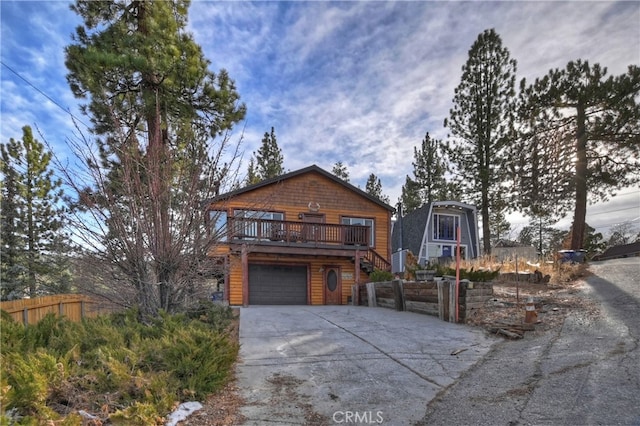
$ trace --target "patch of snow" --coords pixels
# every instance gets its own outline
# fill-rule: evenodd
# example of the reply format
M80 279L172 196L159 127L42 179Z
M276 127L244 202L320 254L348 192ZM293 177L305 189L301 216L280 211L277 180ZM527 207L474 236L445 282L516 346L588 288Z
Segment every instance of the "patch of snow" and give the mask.
M165 426L176 426L178 422L185 420L188 417L195 412L203 408L202 404L194 401L195 402L187 402L180 404L176 410L168 416L168 420Z

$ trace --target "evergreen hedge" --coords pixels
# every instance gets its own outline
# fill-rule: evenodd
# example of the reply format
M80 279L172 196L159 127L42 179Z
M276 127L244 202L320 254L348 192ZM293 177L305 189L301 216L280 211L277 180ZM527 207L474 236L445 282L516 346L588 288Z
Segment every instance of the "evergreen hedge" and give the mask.
M232 316L231 308L206 302L190 314L161 314L150 324L139 323L135 310L85 320L77 323L50 314L37 324L26 327L13 321L10 316L3 312L0 321L0 361L1 365L0 390L0 425L18 424L35 425L53 421L58 425L81 425L83 420L80 410L114 424L141 425L164 424L164 418L181 401L202 399L220 389L226 383L238 353L238 344L227 332Z

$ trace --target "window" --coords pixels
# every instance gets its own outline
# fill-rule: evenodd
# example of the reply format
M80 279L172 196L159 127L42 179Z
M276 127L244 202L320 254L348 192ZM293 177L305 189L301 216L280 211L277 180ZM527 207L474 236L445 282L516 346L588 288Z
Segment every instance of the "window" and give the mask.
M234 234L236 237L252 239L255 238L267 238L272 235L274 230L273 225L275 225L261 221L278 220L284 220L284 213L252 210L234 210L235 225L235 230ZM245 221L241 220L244 218L248 220ZM259 223L260 225L260 229L258 229Z
M227 241L227 215L226 211L216 210L209 210L209 223L210 225L209 230L211 234L216 240L221 241Z
M340 222L344 225L356 225L369 226L369 238L370 246L373 247L375 241L374 237L375 235L374 220L372 219L359 218L347 217L343 217ZM356 236L358 235L346 235L345 242L353 244L359 241L364 242L364 238Z
M262 219L267 220L284 220L284 216L283 213L265 211L247 210L234 210L234 216L237 218Z
M459 226L459 216L454 215L438 214L434 214L433 229L433 236L434 240L456 241L456 231Z

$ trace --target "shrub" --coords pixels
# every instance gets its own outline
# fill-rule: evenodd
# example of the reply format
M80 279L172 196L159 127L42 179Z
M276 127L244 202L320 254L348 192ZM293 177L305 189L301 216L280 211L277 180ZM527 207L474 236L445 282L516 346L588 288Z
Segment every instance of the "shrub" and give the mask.
M383 282L392 281L394 277L392 273L388 271L384 271L376 269L377 270L375 270L369 274L369 281L372 282Z
M223 332L228 326L232 313L231 308L204 303L199 311L176 315L161 314L146 324L139 323L135 311L88 319L75 323L50 315L39 323L25 328L3 315L0 354L0 424L42 424L52 420L57 424L81 424L78 414L67 414L73 410L100 411L102 419L114 424L160 424L164 416L183 398L202 398L216 391L226 382L231 368L237 357L238 345Z
M199 302L195 307L187 312L188 317L192 319L196 319L209 325L215 332L223 332L229 325L233 317L233 311L229 306L207 300Z
M173 329L171 333L167 333L160 339L152 341L147 341L142 357L144 361L141 366L145 371L168 371L173 378L179 383L181 390L195 398L201 398L211 393L226 381L230 369L237 356L238 348L226 335L219 333L213 333L203 328L202 323L194 322L178 329Z
M8 387L6 394L2 399L6 399L6 407L13 408L19 411L22 415L48 419L57 417L54 413L46 404L51 388L59 385L63 378L64 370L54 357L43 350L39 350L33 354L22 354L14 352L2 357L3 373Z
M12 350L17 349L20 347L24 337L25 327L21 324L13 320L13 319L6 311L0 311L0 353L7 353Z
M460 279L466 279L473 282L487 282L496 279L500 273L500 267L494 270L486 269L475 269L472 265L470 269L460 267ZM431 269L436 271L435 276L442 276L446 275L451 276L456 276L456 269L449 266L438 264L427 266L427 269Z

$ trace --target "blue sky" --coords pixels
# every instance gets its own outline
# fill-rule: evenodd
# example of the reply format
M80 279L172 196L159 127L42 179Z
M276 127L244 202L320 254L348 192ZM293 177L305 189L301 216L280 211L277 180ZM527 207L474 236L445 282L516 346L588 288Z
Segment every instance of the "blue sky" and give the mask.
M239 1L217 2L195 0L190 8L189 27L215 71L226 67L248 109L246 120L234 132L238 139L243 128L244 171L250 154L258 148L264 133L273 126L288 171L316 164L328 170L339 160L347 166L352 183L363 187L370 172L381 178L384 192L396 203L406 174L412 173L413 148L420 143L427 131L434 137L444 139L447 133L443 126L470 47L483 30L494 27L518 64L518 79L534 80L552 68L563 68L568 61L580 58L608 67L610 75L624 73L629 64L640 64L640 2L497 2L369 1L249 2ZM0 6L1 32L1 101L0 136L3 142L22 136L21 127L27 124L37 128L60 156L66 153L65 140L75 133L67 109L86 123L65 80L64 49L80 20L71 12L67 1L1 1ZM640 224L640 189L626 188L619 197L589 207L587 222L606 234L611 225L628 219ZM510 218L516 233L527 221L517 215ZM9 70L6 65L30 82L36 89ZM558 225L568 226L568 219Z

